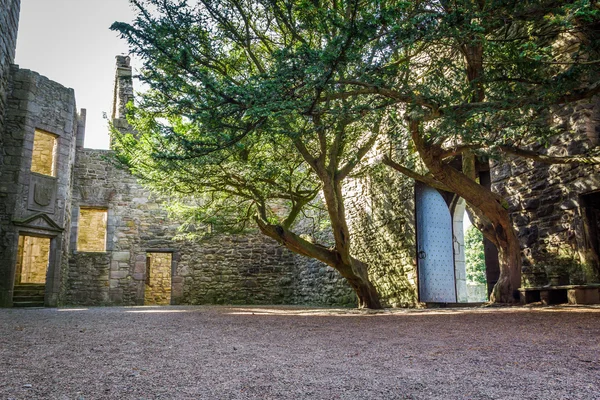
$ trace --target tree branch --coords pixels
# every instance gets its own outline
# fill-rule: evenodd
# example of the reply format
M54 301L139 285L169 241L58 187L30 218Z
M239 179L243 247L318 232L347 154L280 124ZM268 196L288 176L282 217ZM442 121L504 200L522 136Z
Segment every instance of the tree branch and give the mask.
M385 155L382 161L384 165L386 165L408 177L437 189L445 191L452 192L452 190L434 178L430 176L422 175L395 162L387 155Z
M600 156L588 156L584 155L564 156L553 156L543 155L536 152L505 145L497 146L505 153L521 157L548 164L600 164Z
M343 166L336 175L336 178L341 181L346 178L349 174L364 157L373 146L375 144L376 140L379 135L379 125L364 144L360 147L356 153L356 155Z
M298 235L280 225L270 224L263 219L256 217L255 220L261 232L275 240L290 250L298 254L316 259L323 262L328 265L332 266L336 266L340 263L339 254L335 251L327 248L321 245L312 243L302 238Z

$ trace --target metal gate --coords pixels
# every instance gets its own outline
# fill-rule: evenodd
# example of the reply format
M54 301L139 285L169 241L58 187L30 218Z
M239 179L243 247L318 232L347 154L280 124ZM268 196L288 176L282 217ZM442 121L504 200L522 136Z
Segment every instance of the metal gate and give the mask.
M452 235L452 219L448 206L439 192L435 189L424 184L416 183L416 218L419 292L421 302L457 302L456 297Z

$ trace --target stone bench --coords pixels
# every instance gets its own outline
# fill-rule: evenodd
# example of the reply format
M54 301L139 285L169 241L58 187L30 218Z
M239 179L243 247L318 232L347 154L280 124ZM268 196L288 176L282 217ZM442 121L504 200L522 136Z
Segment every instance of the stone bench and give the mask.
M545 305L566 303L571 304L600 304L600 284L588 284L584 285L570 285L550 286L519 288L521 304L527 304L535 302L540 302Z

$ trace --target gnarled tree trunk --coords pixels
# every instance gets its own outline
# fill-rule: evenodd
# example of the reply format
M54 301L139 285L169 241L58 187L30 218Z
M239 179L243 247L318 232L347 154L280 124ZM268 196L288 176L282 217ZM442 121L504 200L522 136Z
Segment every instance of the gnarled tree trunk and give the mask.
M381 309L382 307L379 299L379 295L376 289L369 279L367 265L352 257L346 262L342 261L341 253L335 249L328 248L321 245L309 242L288 229L280 225L270 224L258 217L256 221L262 233L272 238L290 250L298 254L316 259L338 270L342 276L346 279L357 295L359 308L364 308Z
M335 243L334 248L327 248L321 245L309 242L294 233L284 226L271 224L257 217L257 223L262 233L274 239L295 253L317 259L336 269L346 279L357 295L359 308L381 309L382 307L377 290L368 277L368 265L350 255L350 235L346 219L340 180L325 171L321 171L320 177L323 183L323 192L329 215Z

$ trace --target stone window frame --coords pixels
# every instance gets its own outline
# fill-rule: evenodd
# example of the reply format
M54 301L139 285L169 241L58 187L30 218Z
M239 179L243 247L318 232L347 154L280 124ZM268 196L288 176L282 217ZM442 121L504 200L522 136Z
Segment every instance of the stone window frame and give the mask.
M74 253L82 253L89 254L93 253L98 254L104 254L110 251L109 247L110 227L110 212L108 207L97 206L89 205L80 205L77 209L77 216L75 233L74 242ZM98 210L106 212L106 227L104 233L104 251L98 251L80 250L78 245L79 241L79 237L81 220L81 209L88 210Z
M36 127L34 129L33 136L31 144L32 154L29 169L30 173L57 179L59 165L58 160L60 152L59 150L60 146L60 140L61 136L46 129ZM38 172L32 170L33 164L33 157L34 151L35 137L38 132L42 134L48 135L54 137L54 146L52 154L52 166L51 168L52 174L50 175Z

